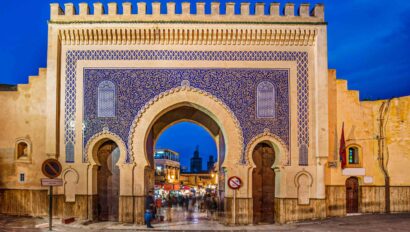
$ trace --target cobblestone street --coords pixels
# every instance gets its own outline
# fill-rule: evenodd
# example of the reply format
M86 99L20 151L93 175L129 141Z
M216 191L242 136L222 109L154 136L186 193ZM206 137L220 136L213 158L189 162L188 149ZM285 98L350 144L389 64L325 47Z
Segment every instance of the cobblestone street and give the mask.
M339 218L332 218L324 220L312 221L281 225L272 225L224 226L215 221L209 220L201 220L183 221L155 224L153 229L148 229L143 225L136 225L107 222L89 223L82 221L77 221L68 225L63 225L60 220L54 220L54 224L53 231L138 231L384 231L410 231L410 214L398 214L382 215L365 215L351 216ZM2 216L0 218L0 231L48 231L47 218L16 217Z

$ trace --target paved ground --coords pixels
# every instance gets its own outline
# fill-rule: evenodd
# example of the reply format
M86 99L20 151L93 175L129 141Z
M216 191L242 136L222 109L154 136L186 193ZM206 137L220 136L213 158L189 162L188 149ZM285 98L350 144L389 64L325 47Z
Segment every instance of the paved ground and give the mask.
M304 222L282 225L256 225L228 227L211 220L204 220L182 221L154 224L155 228L147 230L145 226L107 222L91 223L87 223L78 221L68 225L62 225L58 219L54 220L54 226L53 231L67 231L71 232L88 231L173 231L308 231L370 231L378 231L382 232L393 231L410 231L410 213L405 214L375 215L367 215L351 216L340 218L334 218L317 221ZM48 231L47 218L18 217L12 217L0 215L0 231Z

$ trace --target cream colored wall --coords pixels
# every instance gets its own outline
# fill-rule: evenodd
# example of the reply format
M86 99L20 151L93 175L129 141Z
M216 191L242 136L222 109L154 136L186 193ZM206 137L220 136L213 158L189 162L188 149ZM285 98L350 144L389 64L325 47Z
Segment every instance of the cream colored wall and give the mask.
M308 171L314 180L310 197L323 199L325 195L323 180L324 176L324 164L327 157L328 146L327 141L328 128L327 117L327 30L324 21L324 5L316 5L311 13L308 4L301 4L297 10L293 4L285 4L285 15L279 15L279 4L274 3L270 5L270 15L263 15L264 4L256 4L256 15L249 15L249 4L240 4L241 11L240 15L233 15L234 4L226 4L226 15L219 15L219 4L212 3L212 15L204 15L202 11L204 4L198 3L198 15L189 14L190 4L183 3L183 11L181 15L174 15L173 3L167 3L168 11L167 15L159 14L159 3L153 4L153 15L145 14L145 3L138 3L138 14L131 13L132 4L124 3L123 14L118 14L116 3L108 4L107 14L102 13L104 5L94 3L94 13L90 16L88 4L80 4L78 14L73 5L69 3L64 5L64 11L56 4L52 4L49 28L48 79L49 98L48 102L49 106L47 133L47 153L62 153L61 161L64 161L65 147L63 142L64 134L64 91L60 91L60 95L52 90L59 86L64 90L65 68L65 52L69 50L130 49L147 49L229 51L306 51L309 55L309 91L310 95L309 118L310 126L309 163L309 167L299 167L298 162L297 133L297 115L296 62L208 61L89 61L79 61L77 68L77 94L82 97L82 72L84 67L211 67L235 68L252 67L265 68L290 68L290 95L291 149L291 166L282 166L277 171L278 183L278 197L298 197L294 178L300 171ZM81 164L82 145L82 100L79 96L76 105L76 131L75 164L67 165L63 163L64 168L71 167L77 169L81 177L90 168L85 164ZM78 193L88 193L86 181L79 180ZM244 189L243 196L251 196L251 192ZM121 174L123 182L128 182L129 177ZM300 16L294 15L295 10L300 11ZM136 20L145 22L138 24L133 24ZM58 103L62 107L58 116ZM210 21L227 22L211 24ZM172 23L176 20L188 23ZM129 194L138 190L122 192ZM182 35L184 31L192 34ZM81 21L90 23L76 24ZM153 23L158 20L164 23ZM243 21L249 24L238 24ZM200 34L193 34L200 30Z
M39 76L33 76L29 77L29 84L18 84L18 91L8 92L0 92L0 108L2 112L0 115L0 126L1 130L0 137L0 188L27 189L40 189L40 178L44 178L41 169L42 162L46 159L45 150L46 106L46 69L39 69ZM32 147L31 149L32 153L31 162L20 162L15 159L15 145L18 138L30 139ZM19 183L18 176L20 172L26 173L26 183Z
M278 183L293 183L279 188L278 197L297 197L297 191L294 179L297 173L303 170L308 171L315 180L317 176L319 181L314 181L311 191L311 198L324 198L323 169L324 160L327 156L327 114L326 110L327 102L327 60L326 30L324 25L276 25L272 26L260 25L235 25L235 27L246 30L252 28L260 30L275 28L285 31L290 30L298 30L302 28L319 32L315 46L291 46L284 43L279 46L255 43L240 45L205 44L200 45L196 44L132 44L126 46L116 44L106 45L66 44L62 45L61 69L60 74L63 80L65 76L65 55L68 50L126 50L141 49L191 51L291 51L303 51L308 53L309 63L310 113L310 126L309 131L310 136L309 157L309 167L299 167L298 146L291 146L291 166L282 167L280 175L281 181ZM290 100L291 144L297 144L297 105L296 62L292 61L190 61L165 60L147 61L142 60L132 61L87 60L77 62L77 95L82 96L82 75L84 67L122 67L145 68L152 67L169 68L173 67L236 68L243 68L248 67L290 69ZM83 105L81 97L77 99L76 125L76 149L75 160L80 162L82 152L81 147L82 135L81 131L83 114L82 109ZM113 24L97 24L80 25L52 24L53 31L77 29L81 27L89 28L93 27L104 28L111 28ZM186 29L199 28L211 29L216 26L210 24L178 25L166 24L166 28L182 28ZM60 154L65 154L64 137L64 115L60 114ZM128 23L127 28L148 28L156 27L156 24L133 25ZM64 108L64 91L61 91L60 105ZM232 26L218 24L216 28L228 29ZM243 196L251 196L251 192L244 189ZM117 27L124 27L124 24L118 23ZM64 90L64 80L60 87ZM249 176L245 178L251 180Z
M359 101L359 91L348 90L347 80L337 80L335 70L329 70L329 98L331 103L329 107L329 114L334 116L330 121L329 128L334 128L329 135L329 155L328 162L337 161L337 168L326 168L326 185L344 185L346 179L351 175L343 175L339 160L339 149L342 124L344 121L344 126L346 145L358 144L362 152L363 166L365 170L365 175L358 175L360 185L379 186L384 185L384 178L378 160L379 114L379 109L383 102L388 100L370 101ZM387 115L386 140L389 152L388 159L388 168L391 178L391 185L410 185L410 178L407 171L410 164L410 97L393 98ZM364 183L364 176L373 177L373 183ZM337 94L334 95L335 90Z
M386 132L385 139L387 147L384 151L385 155L384 155L387 162L387 169L391 178L390 181L392 186L410 186L410 177L409 173L410 161L410 96L409 96L392 99L385 118L386 122ZM377 134L378 131L378 118L380 105L387 100L379 100L381 101L367 102L363 102L364 105L372 108L373 112L374 127ZM373 151L377 154L378 146L374 145Z

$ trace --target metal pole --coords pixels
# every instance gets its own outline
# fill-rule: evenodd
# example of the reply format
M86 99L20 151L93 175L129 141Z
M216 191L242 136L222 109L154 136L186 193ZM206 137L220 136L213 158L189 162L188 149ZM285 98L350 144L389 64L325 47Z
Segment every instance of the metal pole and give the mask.
M53 186L49 186L49 193L50 191L49 196L49 231L52 231L52 208L53 192Z
M235 226L236 222L236 188L234 191L234 197L233 212L233 223Z

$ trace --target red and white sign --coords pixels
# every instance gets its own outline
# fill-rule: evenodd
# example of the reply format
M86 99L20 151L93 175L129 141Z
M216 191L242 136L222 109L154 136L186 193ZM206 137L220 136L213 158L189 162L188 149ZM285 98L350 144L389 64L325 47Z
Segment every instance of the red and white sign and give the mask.
M235 190L240 188L242 184L242 182L240 178L236 176L233 176L229 178L228 181L228 185L230 188Z
M41 181L41 185L44 186L62 186L63 184L63 180L59 178L58 179L54 179L42 178Z

